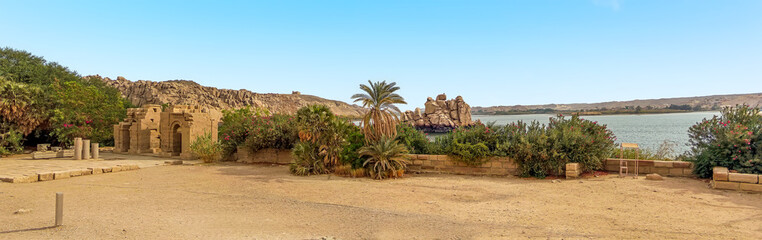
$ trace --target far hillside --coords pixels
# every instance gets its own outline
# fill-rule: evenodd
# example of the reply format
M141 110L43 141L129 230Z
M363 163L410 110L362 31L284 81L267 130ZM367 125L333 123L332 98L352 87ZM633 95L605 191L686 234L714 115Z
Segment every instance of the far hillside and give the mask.
M489 107L472 107L472 114L477 115L501 115L520 114L543 113L558 113L579 112L583 114L618 114L641 113L663 113L718 110L724 107L746 104L752 106L762 106L762 93L719 95L691 97L638 100L595 103L555 104L535 105L493 106Z

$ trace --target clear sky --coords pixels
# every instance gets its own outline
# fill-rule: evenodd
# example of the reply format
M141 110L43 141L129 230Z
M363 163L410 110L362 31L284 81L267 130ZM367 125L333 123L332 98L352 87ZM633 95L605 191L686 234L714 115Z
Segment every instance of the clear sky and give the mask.
M154 80L189 79L204 85L232 89L247 89L257 92L289 93L293 90L348 102L360 84L370 80L396 81L401 87L400 93L410 104L402 109L422 107L426 97L446 92L451 99L460 94L473 106L591 102L721 94L762 92L762 1L624 0L539 0L459 1L447 0L425 1L407 0L345 1L69 1L0 0L0 45L28 51L64 65L84 75L97 74L110 77L123 76L131 80Z

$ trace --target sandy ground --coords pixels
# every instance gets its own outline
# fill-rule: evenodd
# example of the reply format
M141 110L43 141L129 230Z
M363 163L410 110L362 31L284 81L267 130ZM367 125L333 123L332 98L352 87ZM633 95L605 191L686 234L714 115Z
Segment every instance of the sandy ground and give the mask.
M224 164L207 166L168 166L27 184L0 183L0 239L312 239L324 237L343 239L518 239L526 238L579 239L762 239L762 195L709 189L704 181L681 178L669 178L664 181L651 181L605 177L553 183L549 180L535 180L426 174L396 180L380 181L323 176L299 177L289 175L285 166ZM64 226L53 228L55 192L65 192ZM18 209L31 209L28 213L14 214Z

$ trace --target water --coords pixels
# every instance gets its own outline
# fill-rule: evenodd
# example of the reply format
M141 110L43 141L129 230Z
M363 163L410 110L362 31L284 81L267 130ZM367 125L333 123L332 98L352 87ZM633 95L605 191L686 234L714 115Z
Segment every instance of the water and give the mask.
M655 150L666 140L675 143L674 149L676 154L679 154L689 150L688 141L689 140L687 130L693 125L705 118L710 118L715 115L719 115L719 112L693 112L689 113L654 114L632 115L613 115L591 116L582 116L581 118L596 121L600 124L605 124L614 134L617 138L618 143L624 142L637 143L643 148ZM535 120L541 123L547 124L550 118L556 116L548 114L529 114L525 115L475 115L471 118L480 120L484 123L491 122L495 122L499 125L504 125L508 123L519 121L530 122Z

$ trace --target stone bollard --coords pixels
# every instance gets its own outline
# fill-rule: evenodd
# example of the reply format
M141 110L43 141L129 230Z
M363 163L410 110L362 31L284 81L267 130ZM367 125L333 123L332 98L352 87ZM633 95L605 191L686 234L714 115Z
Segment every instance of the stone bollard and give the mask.
M91 143L92 158L94 159L98 159L99 157L99 143Z
M82 158L82 139L80 138L75 138L74 141L74 159L77 160L81 160Z
M84 139L82 143L83 145L82 153L83 157L83 159L88 160L89 160L91 156L90 153L90 140L88 139Z

